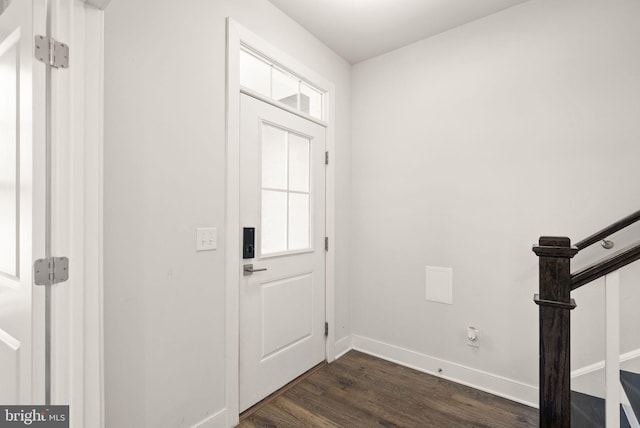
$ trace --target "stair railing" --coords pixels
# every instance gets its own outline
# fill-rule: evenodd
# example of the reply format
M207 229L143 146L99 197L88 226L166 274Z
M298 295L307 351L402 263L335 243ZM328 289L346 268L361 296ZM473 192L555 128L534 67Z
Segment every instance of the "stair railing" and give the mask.
M619 289L618 269L640 259L640 243L634 244L572 274L571 269L571 260L578 252L591 245L602 240L640 220L640 210L583 239L573 246L569 238L542 236L533 250L539 258L539 293L533 297L539 309L539 426L543 428L571 428L570 344L570 311L576 307L576 303L570 296L571 291L604 276L606 284L607 314L607 338L607 364L611 358L617 362L607 365L607 394L617 395L618 399L607 400L606 409L608 428L617 427L615 420L618 416L619 394L619 319L617 318ZM614 380L617 386L614 391Z

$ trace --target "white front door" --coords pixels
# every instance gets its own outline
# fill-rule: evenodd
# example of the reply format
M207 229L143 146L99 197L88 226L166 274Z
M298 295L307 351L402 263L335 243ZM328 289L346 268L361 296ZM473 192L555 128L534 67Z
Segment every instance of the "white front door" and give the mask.
M241 94L240 177L240 224L242 228L255 228L255 244L245 249L255 254L245 254L240 267L241 282L240 299L240 411L245 410L325 359L325 251L324 247L325 227L325 127L247 95ZM254 272L248 272L250 264Z
M44 197L43 193L44 165L44 117L44 81L43 64L36 63L33 56L34 32L33 28L44 15L42 2L29 0L13 0L0 15L0 403L4 405L17 404L36 404L44 402L44 348L43 289L33 285L32 262L44 254Z

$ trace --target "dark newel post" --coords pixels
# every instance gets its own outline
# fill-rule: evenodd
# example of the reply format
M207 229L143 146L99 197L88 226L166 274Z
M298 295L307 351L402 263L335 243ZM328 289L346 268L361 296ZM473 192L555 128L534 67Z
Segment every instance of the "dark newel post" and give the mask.
M565 237L541 237L537 246L532 249L539 258L539 294L534 297L534 301L539 305L539 339L540 343L539 358L540 389L539 394L539 427L544 428L571 428L570 381L570 310L575 308L575 302L570 297L570 259L578 252L577 248L571 246L570 239Z

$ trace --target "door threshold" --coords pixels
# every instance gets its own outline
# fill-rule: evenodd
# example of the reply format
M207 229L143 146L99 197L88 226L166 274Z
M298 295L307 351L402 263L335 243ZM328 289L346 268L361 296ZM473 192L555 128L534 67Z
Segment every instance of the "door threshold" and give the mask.
M290 389L328 364L326 360L325 360L310 369L287 384L244 411L239 416L239 420L242 421L250 416L266 405L270 403Z

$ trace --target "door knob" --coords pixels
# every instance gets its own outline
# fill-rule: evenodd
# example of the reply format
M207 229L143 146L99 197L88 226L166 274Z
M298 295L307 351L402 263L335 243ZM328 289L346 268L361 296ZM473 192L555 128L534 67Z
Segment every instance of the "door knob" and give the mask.
M246 276L250 275L255 272L266 271L267 269L268 268L253 269L253 264L247 264L243 266L243 272L244 276Z

